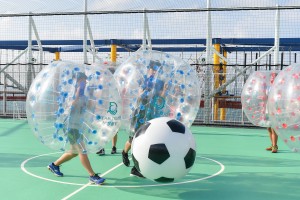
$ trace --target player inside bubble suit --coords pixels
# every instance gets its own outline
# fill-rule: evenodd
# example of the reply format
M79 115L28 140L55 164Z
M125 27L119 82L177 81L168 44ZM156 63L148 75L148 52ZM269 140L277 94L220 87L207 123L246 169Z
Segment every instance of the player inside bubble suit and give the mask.
M85 147L83 140L84 140L82 132L83 118L87 104L86 96L84 94L86 83L87 76L81 72L77 72L76 75L76 80L77 80L75 88L75 93L71 101L70 112L69 117L66 118L66 130L67 134L71 147L70 151L65 152L63 155L53 162L48 165L48 169L57 176L63 176L63 174L60 170L60 165L78 156L78 154L82 165L88 173L90 177L89 179L91 183L94 183L98 185L102 184L106 180L99 176L94 171L89 160Z
M131 125L130 132L131 130L131 136L133 136L140 126L144 124L145 122L155 118L160 117L163 115L162 109L165 105L165 97L168 86L168 84L158 78L163 69L159 61L150 61L146 75L144 75L142 79L138 80L139 86L140 86L139 91L136 107L132 114Z
M269 127L267 127L268 133L269 133L269 137L271 142L271 146L267 147L266 149L267 151L271 151L273 153L277 153L278 149L278 145L277 144L278 140L278 136L275 130L271 127L269 119L269 116L268 105L266 105L266 119L269 123L268 122ZM272 72L270 78L270 83L269 88L268 86L266 93L268 97L269 95L270 90L274 83L275 77L276 79L277 74L276 72Z
M162 72L162 67L160 62L156 61L151 61L147 67L147 74L143 76L139 81L138 79L139 87L139 91L136 106L131 115L130 126L130 134L128 141L126 141L122 155L123 162L126 166L130 166L130 162L128 158L128 152L131 148L133 137L136 132L145 122L150 120L161 116L164 114L163 109L165 105L165 97L168 86L168 84L163 81L159 79L159 76ZM131 170L131 175L143 178L145 177L137 170L135 166Z

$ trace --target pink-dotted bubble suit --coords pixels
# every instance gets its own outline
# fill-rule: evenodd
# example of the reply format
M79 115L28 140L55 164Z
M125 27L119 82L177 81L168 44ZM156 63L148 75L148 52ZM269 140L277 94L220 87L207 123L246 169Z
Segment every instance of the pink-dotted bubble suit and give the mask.
M266 127L270 127L270 121L268 115L267 102L268 98L268 94L273 84L275 78L278 72L272 71L254 71L249 77L244 85L241 96L242 105L244 112L248 119L251 123L257 126Z
M274 87L271 88L269 96L268 103L269 116L272 126L281 139L285 142L290 149L295 152L300 152L300 88L300 64L292 64L279 73L274 82Z
M67 61L56 61L51 63L42 70L33 81L27 94L26 107L26 111L28 122L34 134L42 144L52 149L64 152L81 153L95 153L105 146L114 136L118 130L121 124L121 99L117 89L116 83L111 72L102 65L89 65L79 64Z

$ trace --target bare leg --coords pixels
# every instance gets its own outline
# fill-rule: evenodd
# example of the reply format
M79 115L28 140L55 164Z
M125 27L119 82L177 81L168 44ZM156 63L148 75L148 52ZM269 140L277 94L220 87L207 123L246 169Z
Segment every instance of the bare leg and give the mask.
M269 127L267 128L269 135L269 137L271 142L271 146L267 147L266 150L268 151L272 151L273 147L273 140L272 139L273 131L271 127Z
M72 159L78 155L79 154L69 153L65 153L53 163L57 166L58 166Z
M278 136L274 130L272 128L271 142L272 140L272 146L277 146Z
M128 153L131 148L131 144L128 140L125 144L124 148L124 152L127 153Z
M122 154L122 158L124 165L128 167L130 164L130 162L128 158L128 153L131 148L131 139L127 140L129 141L126 141Z
M273 142L272 138L273 132L271 127L268 127L267 129L269 133L269 137L272 145L273 147Z
M271 137L272 143L272 153L277 153L278 149L277 143L278 137L278 136L274 130L275 129L272 129L272 133Z
M81 162L84 167L88 172L90 176L96 175L95 174L95 173L92 168L88 157L87 154L79 154L79 157Z
M115 147L116 147L117 140L118 138L118 134L117 136L118 132L112 139L112 146Z

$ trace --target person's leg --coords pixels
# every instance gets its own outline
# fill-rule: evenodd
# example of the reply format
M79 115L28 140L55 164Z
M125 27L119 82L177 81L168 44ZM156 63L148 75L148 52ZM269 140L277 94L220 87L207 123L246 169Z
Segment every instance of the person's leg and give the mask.
M123 162L125 166L129 167L130 163L130 162L128 158L128 153L131 148L132 139L134 138L130 137L128 141L125 144L124 148L122 152L122 156ZM135 176L139 177L144 178L144 177L135 167L134 165L131 170L130 176L131 174L131 176Z
M272 128L270 127L267 128L269 135L269 137L271 142L271 146L267 147L266 149L267 151L271 151L273 146L272 137Z
M277 146L278 136L275 132L274 130L272 133L271 139L272 137L272 146Z
M117 136L118 132L112 139L112 146L115 147L116 147L117 140L118 138L118 134Z
M72 159L78 155L79 154L69 153L64 153L63 155L54 162L53 161L54 165L58 166Z
M68 161L77 156L77 154L71 153L64 153L63 155L54 162L49 164L48 167L49 170L55 175L60 177L64 175L62 174L64 173L60 172L60 165Z
M272 143L272 153L277 153L278 149L277 142L278 140L278 136L274 130L275 129L272 129L272 133L271 137Z
M127 140L129 141L126 141L124 148L123 152L124 151L126 153L128 153L130 151L131 147L131 141Z
M79 154L79 157L82 164L85 169L86 169L90 176L96 175L95 174L95 173L92 168L88 157L87 154Z
M83 166L87 171L90 177L89 178L90 182L94 184L100 185L101 184L105 181L105 178L100 177L99 175L94 172L94 170L93 170L91 165L87 154L84 154L80 153L79 156L81 162Z
M124 148L122 152L122 158L124 165L128 167L130 164L129 158L128 157L128 153L131 148L132 136L131 138L130 136L128 141L126 141Z
M118 137L117 133L118 134L117 132L114 137L112 139L112 149L111 154L113 154L117 153L116 150L116 145Z

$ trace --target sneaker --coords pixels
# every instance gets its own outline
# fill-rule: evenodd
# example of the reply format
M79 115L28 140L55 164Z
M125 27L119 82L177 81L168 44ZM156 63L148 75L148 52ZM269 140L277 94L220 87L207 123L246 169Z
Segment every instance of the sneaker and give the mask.
M272 144L271 146L266 148L267 151L271 151L272 149Z
M113 147L112 148L111 154L116 154L117 153L116 148L115 146Z
M63 175L64 174L60 172L60 167L55 165L53 164L55 163L52 163L48 165L48 169L54 174L59 177L62 177Z
M130 164L130 162L128 158L128 153L125 153L123 149L122 154L122 158L124 165L128 167Z
M95 153L97 154L101 156L101 155L105 155L105 149L103 148L101 149L97 152Z
M135 168L137 167L133 167L131 170L130 176L137 176L135 177L146 178Z
M93 175L95 176L90 176L89 179L90 183L94 184L99 185L103 184L105 180L105 178L102 178L98 176L98 174Z
M278 146L276 145L272 147L272 153L277 153L278 150Z

